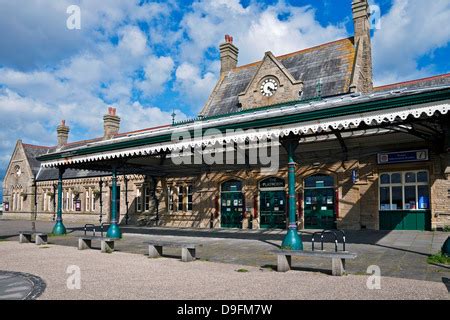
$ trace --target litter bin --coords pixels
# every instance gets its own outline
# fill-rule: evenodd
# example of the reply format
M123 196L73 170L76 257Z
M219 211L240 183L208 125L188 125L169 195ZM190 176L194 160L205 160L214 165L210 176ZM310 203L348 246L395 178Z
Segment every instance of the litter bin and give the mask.
M442 247L442 253L447 256L450 257L450 236L449 236L444 243Z

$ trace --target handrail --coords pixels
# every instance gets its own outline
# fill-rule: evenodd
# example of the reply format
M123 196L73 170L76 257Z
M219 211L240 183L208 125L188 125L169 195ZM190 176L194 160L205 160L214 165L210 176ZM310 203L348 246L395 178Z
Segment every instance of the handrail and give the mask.
M100 226L101 233L101 237L103 237L104 227L106 225L110 225L110 223L101 223Z
M95 225L93 224L85 224L84 227L84 233L85 237L87 233L87 228L88 226L92 227L93 235L95 238Z
M344 231L345 230L336 229L334 230L325 230L314 232L312 235L312 242L311 240L312 246L312 251L316 250L315 249L315 236L319 234L320 234L321 244L321 249L323 252L324 248L324 235L329 234L333 234L334 236L335 248L335 252L339 251L338 250L338 243L339 243L337 234L335 233L339 233L342 235L343 251L347 250L346 249L346 235Z

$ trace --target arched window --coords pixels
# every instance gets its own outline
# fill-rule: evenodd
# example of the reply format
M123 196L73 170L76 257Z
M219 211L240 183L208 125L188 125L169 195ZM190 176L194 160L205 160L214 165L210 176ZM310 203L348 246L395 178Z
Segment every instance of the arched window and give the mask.
M235 192L242 191L242 182L238 180L236 180L232 179L234 180L229 180L221 184L221 191L224 192Z
M320 174L316 175L314 175L306 178L305 181L305 188L327 188L334 187L334 180L332 176L331 176Z

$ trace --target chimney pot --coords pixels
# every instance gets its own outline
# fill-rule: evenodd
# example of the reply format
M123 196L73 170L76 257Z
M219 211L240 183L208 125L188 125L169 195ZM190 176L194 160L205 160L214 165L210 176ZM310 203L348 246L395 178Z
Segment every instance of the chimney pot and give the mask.
M68 126L66 126L65 120L62 120L60 125L57 128L57 147L60 148L65 145L66 145L68 141L68 137L70 129Z
M237 66L238 56L239 49L233 44L233 37L227 34L225 36L225 43L222 43L219 48L220 50L221 70L221 74L222 74L231 70Z
M116 108L110 107L108 109L108 113L104 115L103 120L104 118L104 140L110 139L114 137L114 136L118 134L120 126L120 119L121 118L116 115Z

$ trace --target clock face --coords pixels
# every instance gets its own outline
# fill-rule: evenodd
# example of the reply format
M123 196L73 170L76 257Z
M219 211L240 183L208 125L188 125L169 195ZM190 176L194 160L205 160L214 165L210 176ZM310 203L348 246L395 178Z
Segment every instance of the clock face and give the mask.
M273 78L268 78L263 81L262 82L260 88L261 93L263 96L270 97L274 95L278 88L278 81Z

